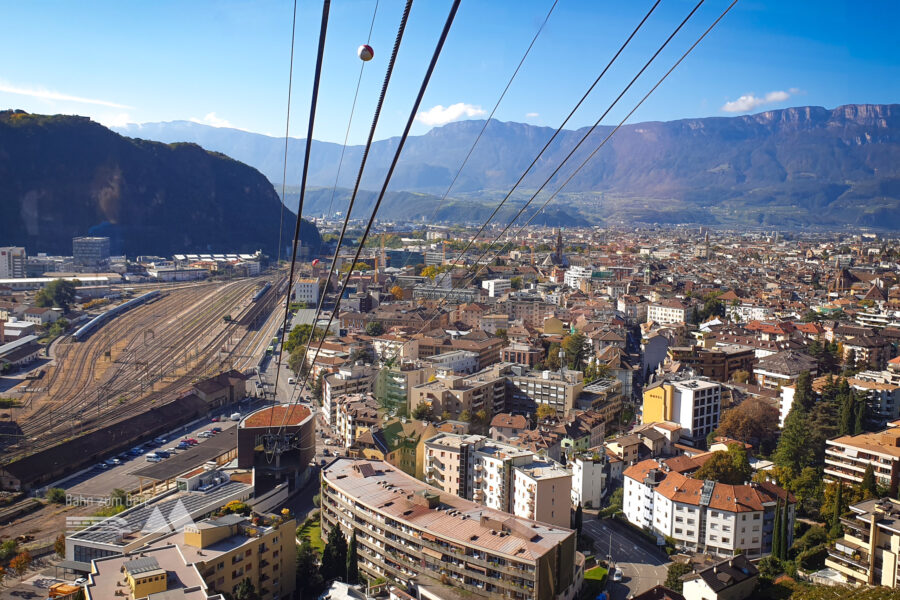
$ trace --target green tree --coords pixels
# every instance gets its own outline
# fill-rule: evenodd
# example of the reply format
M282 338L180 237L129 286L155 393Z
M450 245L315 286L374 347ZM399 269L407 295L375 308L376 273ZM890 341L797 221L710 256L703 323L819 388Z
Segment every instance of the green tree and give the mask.
M767 583L771 583L777 577L785 571L781 560L776 557L773 554L760 560L757 565L760 580Z
M333 525L329 531L327 540L323 554L320 571L323 581L328 582L339 577L343 578L346 572L347 556L347 541L343 534L339 525Z
M772 537L772 544L771 555L780 559L782 553L781 549L782 537L782 530L783 526L782 519L782 514L780 500L777 500L776 503L774 519L774 525Z
M64 312L68 311L69 306L74 303L76 294L76 282L60 279L55 279L49 283L43 288L36 293L34 301L37 307L49 307L53 306L61 308Z
M60 533L57 537L54 543L54 551L59 558L64 558L65 554L66 546L66 538L64 533Z
M682 577L693 572L692 568L689 564L678 562L672 562L668 567L666 580L664 586L679 593L683 592L683 584Z
M554 341L549 347L544 361L544 365L546 369L555 371L560 369L561 366L559 356L560 345Z
M536 416L539 421L542 421L548 418L553 418L557 416L557 412L555 408L548 404L541 403L537 405Z
M413 419L420 420L427 420L432 418L431 406L425 402L419 404L413 409L412 414Z
M65 503L66 499L66 493L64 489L60 488L50 488L45 492L45 497L49 502L57 504L61 504Z
M841 482L837 482L837 487L833 513L831 521L831 526L829 532L829 537L834 538L842 537L841 536L843 532L840 521L840 517L843 510L843 500L842 496L843 486Z
M283 349L292 354L296 348L306 346L309 340L312 329L312 324L303 324L293 327L283 345ZM317 327L314 335L312 341L317 342L324 338L327 333L324 329Z
M375 337L383 335L385 331L385 329L382 323L378 321L372 321L367 324L365 330L367 335Z
M579 502L576 508L574 515L573 524L573 528L577 531L579 536L581 535L583 523L583 511L581 503Z
M252 582L249 578L244 578L238 585L234 595L235 600L260 600L260 596L257 592Z
M866 402L862 399L855 399L853 410L854 423L853 426L853 434L857 435L865 431L866 409Z
M773 457L773 462L777 465L786 469L792 474L796 475L805 467L812 465L814 458L814 450L811 443L811 433L808 426L808 415L796 398L786 418L780 439Z
M516 276L511 278L510 282L512 290L520 290L523 286L523 280L521 276Z
M770 404L758 398L749 398L738 405L723 412L716 435L726 436L739 441L759 446L765 452L771 451L777 437L779 418L778 410Z
M746 450L741 444L730 444L727 451L718 451L713 454L694 475L695 479L711 480L730 485L739 485L750 481L752 472Z
M792 407L799 404L805 411L810 411L815 403L816 397L812 389L811 380L809 371L804 371L800 373L795 386L795 392Z
M586 354L585 347L585 336L579 332L577 332L564 338L561 346L565 353L569 369L580 370L584 368Z
M296 572L296 588L300 593L300 597L305 599L317 596L321 587L322 582L317 563L316 554L309 539L304 537L301 544L297 549Z
M862 480L859 485L860 492L864 500L875 498L877 495L877 484L873 464L869 463L864 473Z
M356 530L354 529L347 551L346 564L346 582L349 584L354 585L358 583L358 566L357 543Z

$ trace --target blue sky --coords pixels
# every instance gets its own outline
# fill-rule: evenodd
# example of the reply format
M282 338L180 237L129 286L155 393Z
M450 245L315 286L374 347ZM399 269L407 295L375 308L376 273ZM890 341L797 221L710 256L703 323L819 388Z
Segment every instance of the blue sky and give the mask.
M284 0L149 1L0 2L0 108L21 108L31 112L82 114L106 124L193 120L278 136L284 135L292 4ZM630 121L733 115L798 105L835 106L848 103L891 103L900 101L900 42L894 28L900 19L900 3L874 0L862 4L827 0L740 0L736 7ZM651 5L651 0L561 0L496 116L501 119L556 127ZM477 118L490 111L553 0L464 0L412 133L418 134L454 118ZM366 39L376 0L333 0L315 138L343 142L360 65L355 49ZM376 138L400 134L450 4L449 0L416 0ZM652 18L569 126L591 125L636 71L693 6L695 0L663 0ZM403 5L400 0L380 0L372 41L376 57L366 65L350 142L364 142ZM304 137L322 2L299 0L291 136ZM726 6L726 0L708 0L606 122L616 123Z

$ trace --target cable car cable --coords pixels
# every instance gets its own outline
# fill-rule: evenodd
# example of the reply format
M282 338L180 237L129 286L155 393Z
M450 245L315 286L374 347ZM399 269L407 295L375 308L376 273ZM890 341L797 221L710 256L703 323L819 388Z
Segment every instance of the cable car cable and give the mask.
M342 147L333 187L331 194L328 211L326 213L326 218L330 218L337 186L352 124L363 72L367 61L362 61L357 82L345 136ZM371 42L371 38L378 9L379 0L376 0L367 40L367 45Z
M458 10L461 0L454 0L441 33L403 131L390 164L382 186L362 236L359 241L351 266L357 261L373 224L378 211L385 195L420 106ZM340 307L340 296L331 312L326 327L326 332L330 327ZM306 386L313 368L310 368L300 387L300 395ZM311 364L314 365L324 342L324 337L319 343ZM353 271L352 267L346 274L340 289L344 289Z
M280 255L282 248L283 222L285 203L286 178L288 146L292 88L292 81L296 23L297 0L293 1L293 10L292 27L288 90L285 133L285 143L283 167L283 175L280 213L278 245L277 250L277 264L280 264Z
M300 233L305 192L315 120L321 73L331 0L323 0L323 6L318 46L309 116L306 145L301 176L301 186L292 249L291 261L281 336L281 345L283 349L284 338L290 309L288 299L290 298L294 281L294 273ZM277 367L280 373L283 351L278 356ZM278 379L276 375L274 391L277 399Z

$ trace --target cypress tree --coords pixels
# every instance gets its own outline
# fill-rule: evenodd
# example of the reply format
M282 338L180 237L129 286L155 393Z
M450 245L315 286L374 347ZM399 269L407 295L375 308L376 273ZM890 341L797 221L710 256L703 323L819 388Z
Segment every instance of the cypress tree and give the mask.
M790 471L794 475L798 474L803 468L812 464L814 457L814 451L811 439L812 434L807 413L795 398L791 409L785 420L784 426L773 457L775 464Z
M772 535L772 545L771 554L776 558L780 558L781 530L781 519L780 500L776 502L774 527Z
M347 583L353 585L358 583L358 569L357 540L356 531L354 528L347 552L346 563Z
M869 463L864 473L864 475L860 484L860 490L864 499L870 499L876 497L877 493L877 485L873 465Z
M866 405L864 400L855 398L855 394L852 396L854 404L854 435L857 435L861 433L865 430L864 426L865 420L865 412Z
M576 508L574 519L574 527L578 533L579 537L581 535L583 523L583 511L581 503L579 502Z
M781 556L778 557L782 560L787 560L790 547L791 527L791 523L789 517L789 505L786 501L783 506L783 513L781 521L781 532L782 538L780 545Z
M831 537L836 538L841 536L843 532L840 522L840 517L843 508L842 491L843 486L841 482L837 482L837 487L834 504L831 527L829 533Z
M804 371L799 374L795 387L795 394L792 407L801 406L805 411L809 411L815 403L815 395L812 389L810 373L808 371Z
M839 423L839 435L848 435L853 433L854 429L854 414L852 398L847 396L839 395L838 397L841 404L841 407Z

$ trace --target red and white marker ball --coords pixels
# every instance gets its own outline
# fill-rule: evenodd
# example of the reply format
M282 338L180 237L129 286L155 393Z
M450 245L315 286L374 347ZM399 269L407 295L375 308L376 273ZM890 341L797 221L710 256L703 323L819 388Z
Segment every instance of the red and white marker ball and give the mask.
M371 60L374 56L374 52L370 45L365 44L358 47L358 55L361 60L367 62Z

